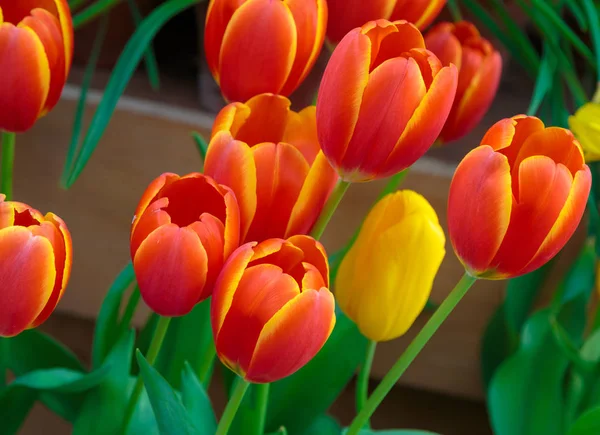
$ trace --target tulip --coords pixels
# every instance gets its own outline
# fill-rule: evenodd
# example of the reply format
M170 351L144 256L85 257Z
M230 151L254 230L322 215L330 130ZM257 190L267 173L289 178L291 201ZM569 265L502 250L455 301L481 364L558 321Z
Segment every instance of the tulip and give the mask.
M446 0L397 0L395 7L391 15L390 20L405 20L412 23L421 30L426 29L435 19L439 14L446 3Z
M569 130L555 127L545 128L541 120L535 117L519 115L497 122L485 135L480 146L471 151L458 166L450 187L448 207L449 234L455 251L469 273L479 278L504 279L526 274L542 266L559 252L575 231L583 215L591 185L591 173L584 161L583 153L580 145Z
M230 101L245 101L258 94L268 92L287 96L292 93L307 76L319 55L324 39L327 20L327 0L211 0L207 14L204 39L206 56L211 73L221 88L223 96Z
M181 316L190 312L197 303L209 297L217 277L226 259L239 246L239 211L235 197L229 188L218 184L211 178L195 172L182 177L167 172L154 180L144 193L137 208L131 231L131 256L141 295L148 306L157 313L164 316Z
M586 161L590 162L600 160L600 102L589 102L578 109L574 115L569 117L569 126L580 142L583 150Z
M434 210L424 197L412 191L405 190L389 194L377 203L366 218L357 238L340 265L335 284L335 295L342 311L355 322L363 335L374 341L385 341L394 339L404 334L422 311L429 297L434 279L445 254L445 236Z
M285 238L298 234L308 234L315 223L337 180L337 176L320 149L316 133L315 106L308 107L298 113L290 110L290 102L287 98L271 94L261 94L244 103L233 103L225 107L218 115L215 121L205 161L205 173L220 183L230 186L235 193L240 206L241 220L241 239L247 241L261 241L271 238Z
M269 239L259 244L252 242L243 245L232 254L220 274L213 293L211 313L214 341L218 356L225 365L249 382L260 383L272 382L292 374L313 358L327 340L335 324L335 303L329 288L327 256L321 244L308 236L299 235L286 239Z
M37 119L46 114L55 106L59 99L71 66L73 50L73 29L69 7L66 0L0 0L0 69L2 76L0 83L0 130L15 132L22 132L31 128Z
M45 215L25 204L17 202L5 202L5 196L0 194L0 280L2 287L0 294L0 337L12 337L27 329L35 328L45 322L57 305L61 298L69 280L72 262L72 243L70 234L63 220L51 213Z
M372 0L368 1L360 0L327 0L329 12L327 26L327 38L330 43L336 44L351 30L362 25L368 21L389 18L395 6L396 0Z
M370 22L348 33L336 48L325 71L319 92L317 104L317 128L319 141L327 158L345 181L363 181L390 176L410 166L424 154L437 138L450 112L457 84L457 69L452 65L443 68L437 56L426 50L422 35L416 27L404 21L392 22L380 20Z
M455 64L458 69L458 84L455 101L449 116L439 138L443 142L450 142L461 138L470 132L481 120L489 108L496 94L500 81L502 66L501 56L487 40L481 37L476 27L469 22L464 21L457 23L441 23L432 28L425 37L425 41L427 48L437 55L443 65Z

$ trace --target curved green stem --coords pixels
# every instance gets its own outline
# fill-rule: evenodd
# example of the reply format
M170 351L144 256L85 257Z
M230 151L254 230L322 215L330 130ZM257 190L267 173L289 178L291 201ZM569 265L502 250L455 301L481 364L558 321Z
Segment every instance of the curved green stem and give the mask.
M268 401L270 386L269 382L265 384L257 384L253 387L256 389L257 405L257 410L259 418L255 434L259 435L263 435L265 431L265 427L267 411L268 407Z
M351 183L343 180L339 179L321 213L310 234L316 240L320 239L326 227L329 222Z
M413 340L383 379L377 387L353 421L348 430L347 435L357 435L383 400L413 361L453 310L465 295L476 279L466 272L452 291Z
M377 342L372 340L369 340L364 362L361 366L357 379L356 394L356 409L359 413L363 408L368 398L368 388L372 364L375 353Z
M250 384L242 378L238 378L232 395L219 422L215 435L226 435L234 419L241 402Z
M410 167L390 177L388 183L384 187L380 193L378 197L376 202L377 202L384 197L389 194L394 192L399 189L400 186L408 174Z
M150 365L154 365L167 332L171 318L161 316L156 327L149 349L146 356L146 360ZM140 396L143 390L143 380L140 374L138 375L134 389L128 403L122 429L123 434L126 434L131 419L134 413Z
M5 194L7 202L8 201L12 200L13 188L13 170L15 151L15 141L16 137L15 133L3 132L1 140L2 156L0 179L0 193Z

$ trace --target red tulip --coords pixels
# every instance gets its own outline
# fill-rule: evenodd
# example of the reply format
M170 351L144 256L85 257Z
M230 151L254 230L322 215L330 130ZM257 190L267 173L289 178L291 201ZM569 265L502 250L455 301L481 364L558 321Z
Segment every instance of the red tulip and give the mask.
M380 19L388 19L394 8L396 0L327 0L329 10L327 28L327 37L328 41L335 44L339 42L348 32L357 27L361 26L368 21Z
M307 236L294 236L287 240L270 239L259 244L255 242L247 243L234 252L224 267L216 284L212 299L211 312L214 340L218 356L224 364L248 381L259 383L272 382L292 374L313 358L327 340L335 324L335 302L329 290L327 257L321 244Z
M443 67L437 57L426 49L423 37L417 28L405 21L391 22L381 20L367 24L348 33L336 48L326 69L319 92L317 106L317 127L319 140L326 156L345 181L363 181L390 176L410 166L424 154L437 138L451 109L457 84L457 69L452 65Z
M324 40L327 17L327 5L325 0L211 0L207 15L205 29L205 51L209 67L225 98L230 101L245 101L258 94L268 92L287 96L292 93L310 72L320 52Z
M298 113L290 110L290 102L287 98L271 94L261 94L244 103L233 103L224 108L216 118L205 162L205 173L220 183L230 186L235 193L240 207L241 219L241 239L247 241L261 241L271 238L284 238L297 234L308 234L315 223L337 180L337 175L321 151L317 138L314 106L308 107Z
M179 316L187 314L199 302L209 297L216 279L224 262L239 245L239 211L235 197L228 187L219 185L210 178L196 172L182 177L175 174L166 173L154 180L147 189L138 206L131 229L131 256L141 294L148 306L157 313L164 316Z
M0 194L0 280L2 287L0 294L0 337L14 336L25 330L39 326L51 315L61 298L69 280L72 262L72 244L70 234L64 222L57 216L51 213L44 215L25 204L17 202L5 202L5 196Z
M446 3L446 0L397 0L395 7L390 17L390 20L405 20L412 23L421 30L426 29L435 19L439 14Z
M479 32L474 25L465 21L457 23L441 23L432 28L425 37L425 41L427 48L437 55L443 65L455 64L459 71L456 98L447 121L440 135L440 139L444 142L448 142L459 139L469 133L481 120L489 108L496 94L500 80L502 68L502 60L500 55L488 41L480 36Z
M448 210L449 234L456 253L471 275L489 279L504 279L526 274L542 266L559 252L575 231L583 215L591 185L591 173L584 160L580 145L569 130L555 127L546 128L539 118L521 115L500 121L490 128L479 146L469 153L458 166L450 187Z
M15 132L22 132L31 128L39 117L43 116L53 108L59 99L71 66L73 50L73 29L69 7L66 0L0 0L0 69L2 76L0 83L0 130Z

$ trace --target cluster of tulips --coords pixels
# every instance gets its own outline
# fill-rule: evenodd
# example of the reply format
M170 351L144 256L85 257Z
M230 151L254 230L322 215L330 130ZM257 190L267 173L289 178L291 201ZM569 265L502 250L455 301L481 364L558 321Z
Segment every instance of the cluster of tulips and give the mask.
M470 22L439 23L422 35L443 7L444 1L211 0L206 21L205 46L209 67L229 103L215 118L202 172L182 176L166 172L154 180L141 197L131 228L131 257L142 299L155 312L167 319L188 314L198 303L210 297L214 341L220 361L249 383L269 383L293 374L315 356L327 340L336 323L336 303L370 341L388 341L404 334L424 308L445 252L445 236L435 211L423 196L406 189L385 195L371 210L331 284L327 252L318 240L350 184L390 177L397 181L434 144L444 144L462 138L480 122L496 94L502 69L500 55ZM506 279L531 272L554 257L573 234L584 213L592 179L579 143L568 129L546 126L536 117L519 115L496 122L459 164L451 184L448 205L448 236L467 273L406 353L391 382L384 381L368 401L347 433L356 435L393 384L476 279ZM0 0L0 129L13 133L26 131L57 103L70 67L73 43L67 0ZM53 213L45 216L25 204L13 202L8 189L0 199L0 336L10 337L40 325L56 307L68 283L71 266L71 239L65 223ZM334 49L319 87L316 105L295 112L287 98L309 74L326 38ZM227 421L218 430L227 432Z

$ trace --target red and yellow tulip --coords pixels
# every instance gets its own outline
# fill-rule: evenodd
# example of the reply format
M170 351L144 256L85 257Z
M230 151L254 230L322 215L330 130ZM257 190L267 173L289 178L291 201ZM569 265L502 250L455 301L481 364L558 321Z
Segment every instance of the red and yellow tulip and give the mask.
M317 126L319 141L327 158L345 181L365 181L390 176L407 168L422 156L436 140L450 112L454 99L457 83L457 68L452 65L444 67L435 55L425 49L425 43L419 30L407 21L391 22L384 20L370 22L349 32L336 48L325 71L319 92L317 106Z
M421 30L426 29L435 19L439 14L446 3L446 0L397 0L393 11L390 17L390 20L405 20L412 23Z
M425 37L425 41L427 48L437 55L443 65L455 64L459 70L456 96L452 109L439 138L443 142L450 142L461 138L470 132L481 120L489 108L496 94L500 82L502 67L502 60L499 52L495 50L491 43L482 37L477 29L472 23L463 21L456 23L443 22L437 25L430 30Z
M504 279L526 274L542 266L559 252L575 231L583 215L591 185L590 169L585 165L581 147L570 131L562 128L545 126L539 118L521 115L497 122L485 135L480 146L471 151L458 166L450 187L448 210L449 233L455 251L470 274L477 277L491 279Z
M229 101L245 101L256 95L267 92L284 95L290 95L305 78L312 68L320 52L324 39L327 20L327 0L211 0L207 14L204 39L206 56L211 73L219 84L223 95Z
M309 233L315 223L337 180L337 175L321 151L317 138L314 105L299 112L290 111L290 102L286 97L270 94L261 94L244 103L232 103L225 107L218 115L215 121L205 163L205 173L220 183L230 186L236 195L241 212L241 241L261 241L271 238L286 238L292 235Z
M73 29L69 7L66 0L0 0L0 130L15 132L22 132L31 128L37 119L49 112L58 102L71 66L73 50Z
M258 383L272 382L290 375L310 361L322 347L328 338L335 324L335 302L329 289L327 256L321 244L310 237L301 235L286 239L269 239L259 244L252 242L243 245L232 254L221 272L213 293L211 312L214 340L218 356L224 364L248 381Z
M131 230L131 256L142 298L152 310L163 316L179 316L187 314L198 303L211 295L214 284L224 262L239 245L239 211L235 196L230 189L199 173L194 173L181 177L175 174L166 173L154 180L143 195L136 211Z
M61 298L69 280L72 262L72 243L70 234L63 220L51 213L44 215L25 204L17 202L6 202L4 195L0 195L0 280L2 287L0 294L0 337L14 336L27 329L34 328L43 323L54 310Z

